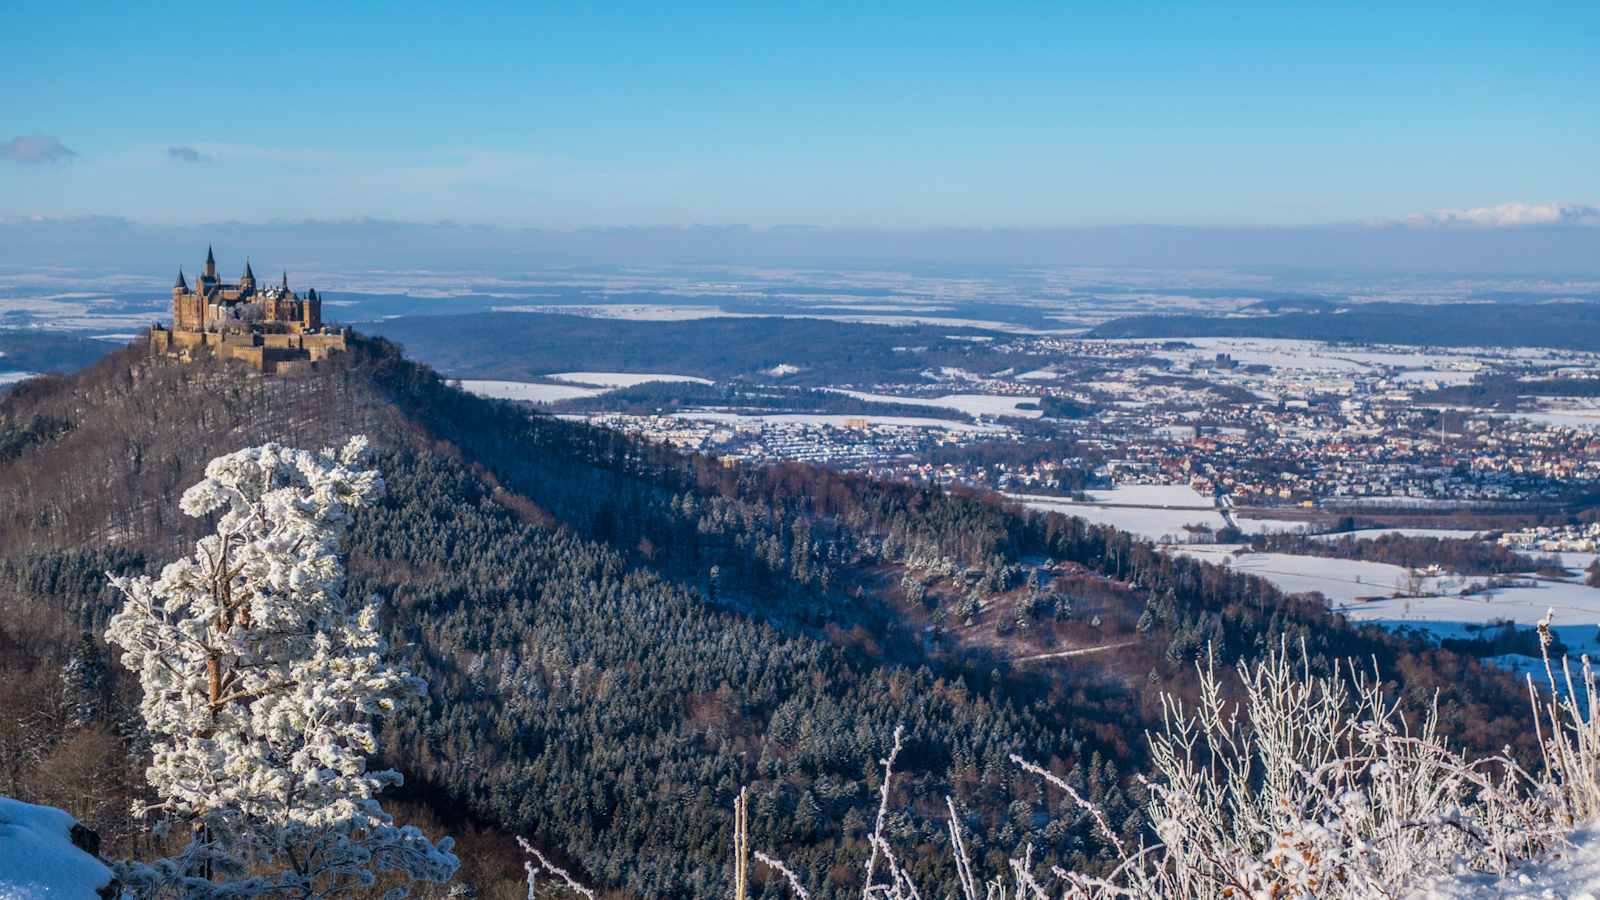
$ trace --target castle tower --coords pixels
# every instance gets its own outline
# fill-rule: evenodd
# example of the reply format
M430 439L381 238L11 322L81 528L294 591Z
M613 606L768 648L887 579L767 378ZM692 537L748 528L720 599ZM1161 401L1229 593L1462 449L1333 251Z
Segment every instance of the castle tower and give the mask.
M181 269L172 291L172 325L175 330L201 330L204 325L204 301L198 291L191 292Z
M305 330L312 331L322 328L321 311L321 301L314 289L310 289L301 309L303 313L302 326Z
M239 292L242 297L254 292L255 285L255 277L248 259L247 260L245 270L239 281Z
M208 252L202 277L202 281L209 281L214 282L218 280L217 276L215 259L211 248L208 244Z

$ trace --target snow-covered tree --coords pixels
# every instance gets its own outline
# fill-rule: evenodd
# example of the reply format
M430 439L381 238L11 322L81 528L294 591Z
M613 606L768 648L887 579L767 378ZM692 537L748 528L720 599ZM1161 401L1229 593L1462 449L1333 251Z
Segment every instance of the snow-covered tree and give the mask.
M184 492L180 506L192 517L216 515L216 532L198 541L194 555L166 566L159 578L112 578L126 600L105 635L143 685L142 716L156 743L147 778L163 802L140 812L161 814L161 827L186 826L192 837L178 857L124 872L137 887L192 896L272 896L322 898L372 884L383 870L411 879L446 882L458 866L448 837L435 844L414 827L397 827L375 796L402 778L394 771L369 771L366 759L376 751L373 722L424 695L425 682L386 663L375 597L356 607L346 599L341 546L353 510L373 502L384 489L379 472L361 467L366 441L357 437L341 450L316 453L268 444L213 459L203 480Z
M98 718L100 711L100 697L104 676L104 660L91 632L83 632L76 647L61 671L62 702L65 709L67 726L76 728L84 726Z

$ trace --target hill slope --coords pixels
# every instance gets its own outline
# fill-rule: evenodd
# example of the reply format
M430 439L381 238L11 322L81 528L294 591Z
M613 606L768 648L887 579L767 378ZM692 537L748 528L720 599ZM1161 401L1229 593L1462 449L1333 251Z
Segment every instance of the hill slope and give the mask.
M213 455L267 440L320 448L356 431L373 435L390 490L351 534L352 588L389 598L387 626L401 659L431 682L430 709L383 737L389 760L409 775L408 796L456 829L522 833L564 854L593 881L646 897L709 896L723 890L732 797L750 783L752 835L799 866L818 896L833 896L859 867L876 771L895 724L908 728L892 831L926 884L950 884L936 802L948 792L995 849L1034 842L1037 859L1081 865L1102 851L1087 821L1048 826L1036 784L1015 778L1007 754L1047 760L1121 823L1137 799L1122 773L1144 753L1143 731L1158 716L1157 690L1189 684L1192 662L1209 642L1225 663L1284 635L1306 641L1321 664L1336 656L1372 657L1419 695L1443 686L1447 731L1485 749L1523 740L1517 684L1464 658L1347 626L1316 603L1285 599L1263 581L1156 552L1126 535L1058 516L1028 515L993 498L869 480L799 465L740 469L461 393L381 340L360 340L353 352L304 375L265 379L215 363L182 366L152 361L130 347L75 376L28 382L0 401L0 652L0 706L37 711L0 733L0 792L63 806L131 853L138 831L123 811L139 784L140 737L119 726L128 700L110 662L98 681L60 675L93 670L97 644L78 641L79 628L99 634L111 603L101 572L154 568L179 554L204 525L179 515L176 498ZM1111 645L1117 650L1022 663L1042 652ZM61 713L65 695L94 701L88 717ZM469 858L466 877L489 870Z

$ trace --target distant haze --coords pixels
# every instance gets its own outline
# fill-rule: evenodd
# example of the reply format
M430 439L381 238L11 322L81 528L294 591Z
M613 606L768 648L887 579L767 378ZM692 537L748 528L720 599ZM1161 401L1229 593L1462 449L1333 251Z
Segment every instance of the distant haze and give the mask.
M86 272L171 277L180 265L193 269L211 243L228 269L248 256L263 266L342 271L439 268L499 273L562 265L763 265L1104 266L1109 267L1282 269L1315 272L1585 276L1600 273L1600 228L1571 217L1548 223L1487 228L1408 223L1280 227L1121 226L1048 229L857 229L835 228L659 227L547 230L366 220L259 224L147 225L111 217L0 220L0 266L11 268L64 267Z

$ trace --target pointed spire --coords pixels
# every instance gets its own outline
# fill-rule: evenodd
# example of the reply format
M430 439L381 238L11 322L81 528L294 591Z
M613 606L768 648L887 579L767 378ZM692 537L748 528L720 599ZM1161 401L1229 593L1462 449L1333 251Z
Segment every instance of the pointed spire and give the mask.
M289 288L287 280L287 275L286 270L283 272L281 288L286 292L290 289Z
M207 265L214 265L215 263L212 247L208 244L208 251L206 261Z
M181 267L174 287L177 289L187 290L187 285Z
M245 270L241 280L245 280L254 281L254 276L248 257Z

